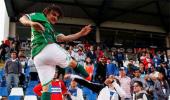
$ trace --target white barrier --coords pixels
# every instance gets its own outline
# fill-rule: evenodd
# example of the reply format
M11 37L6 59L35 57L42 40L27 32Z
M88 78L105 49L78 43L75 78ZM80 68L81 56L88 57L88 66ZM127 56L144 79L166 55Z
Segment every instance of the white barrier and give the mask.
M34 95L26 95L24 98L24 100L37 100L37 97Z
M24 96L23 88L19 87L15 87L11 89L11 91L10 95L13 96Z

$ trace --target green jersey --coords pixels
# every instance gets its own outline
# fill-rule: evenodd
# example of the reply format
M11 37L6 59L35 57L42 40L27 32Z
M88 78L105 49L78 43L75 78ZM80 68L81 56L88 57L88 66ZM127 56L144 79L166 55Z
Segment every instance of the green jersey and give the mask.
M31 35L32 33L31 40L31 45L32 49L31 51L32 57L36 56L39 52L40 53L43 48L50 43L52 43L56 42L56 36L60 34L58 33L56 33L53 28L51 24L48 21L46 17L43 13L34 13L30 14L27 14L27 16L30 20L34 22L38 22L42 24L44 26L45 30L44 32L41 32L43 33L37 31L32 28L31 29Z

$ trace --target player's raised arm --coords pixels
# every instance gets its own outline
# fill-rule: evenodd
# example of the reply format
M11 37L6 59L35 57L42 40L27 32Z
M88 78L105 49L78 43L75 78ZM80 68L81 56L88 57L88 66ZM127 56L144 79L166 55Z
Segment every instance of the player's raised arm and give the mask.
M33 27L36 31L40 31L41 32L45 30L44 26L41 24L40 23L31 21L25 14L24 16L22 16L19 20L23 25Z
M65 36L66 35L62 34L58 36L57 36L56 40L59 42L62 42L73 41L83 36L85 36L90 33L91 29L92 31L91 25L86 25L88 26L83 27L80 31L74 34L69 35Z

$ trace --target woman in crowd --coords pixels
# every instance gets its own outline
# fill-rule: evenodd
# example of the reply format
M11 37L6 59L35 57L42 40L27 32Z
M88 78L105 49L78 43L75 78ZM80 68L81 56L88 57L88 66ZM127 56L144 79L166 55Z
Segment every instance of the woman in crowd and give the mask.
M63 81L61 80L59 80L59 73L57 72L56 71L53 79L50 84L49 88L47 90L50 94L50 100L62 100L65 98L63 96L67 93L67 89ZM43 88L42 90L43 86L40 84L39 84L35 86L33 90L35 94L39 95L37 96L42 96L42 94Z
M94 68L94 65L91 60L90 57L87 57L85 60L85 62L84 67L86 71L89 75L86 79L89 81L92 81Z

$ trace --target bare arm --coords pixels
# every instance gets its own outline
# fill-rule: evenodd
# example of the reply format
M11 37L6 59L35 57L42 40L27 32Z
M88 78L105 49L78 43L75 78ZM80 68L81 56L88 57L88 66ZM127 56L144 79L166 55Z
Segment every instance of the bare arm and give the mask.
M88 25L84 27L80 30L82 31L77 32L77 33L65 36L66 35L62 34L58 36L57 36L56 40L59 42L63 42L72 41L77 39L81 37L86 35L92 30L91 25Z
M30 20L29 19L25 14L24 16L22 16L19 20L23 25L27 26L31 26L32 21Z
M22 16L19 20L23 25L33 27L36 31L40 31L41 32L45 30L44 26L41 24L40 23L31 21L25 14L24 16Z

